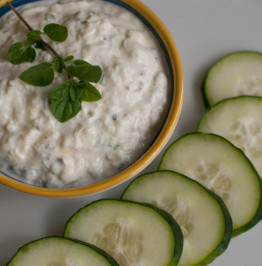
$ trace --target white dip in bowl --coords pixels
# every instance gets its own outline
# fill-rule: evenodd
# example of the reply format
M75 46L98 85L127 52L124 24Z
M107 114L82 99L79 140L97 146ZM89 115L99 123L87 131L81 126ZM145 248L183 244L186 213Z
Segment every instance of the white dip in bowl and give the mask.
M43 61L52 62L54 58L45 51L38 50L38 55L33 63L25 63L18 65L13 65L7 61L8 49L14 42L26 42L27 30L14 14L10 12L3 17L0 29L0 140L0 167L1 171L27 183L45 187L54 187L58 188L83 186L96 183L114 175L127 167L139 158L152 144L165 120L169 108L170 84L166 59L154 35L135 15L121 7L108 2L100 1L79 1L70 2L60 1L56 4L52 1L42 1L27 5L22 14L34 29L42 30L46 24L53 23L63 24L68 27L69 35L65 43L52 43L53 47L63 56L74 55L75 59L83 59L94 65L100 65L103 71L101 82L95 85L102 95L102 99L93 103L82 102L82 109L78 115L65 123L61 123L56 120L50 110L48 102L48 93L66 80L66 75L56 74L54 82L47 87L35 87L27 84L19 79L18 75L29 67Z

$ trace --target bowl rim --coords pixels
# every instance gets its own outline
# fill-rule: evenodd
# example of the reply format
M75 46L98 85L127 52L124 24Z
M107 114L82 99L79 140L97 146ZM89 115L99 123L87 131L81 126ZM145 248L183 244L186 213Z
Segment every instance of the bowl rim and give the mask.
M177 46L174 41L172 36L166 27L153 11L152 11L144 4L138 0L103 0L132 9L152 27L162 42L166 50L173 78L171 86L173 93L170 108L165 122L159 134L155 140L145 153L135 162L119 173L100 182L82 187L68 188L46 188L24 183L23 181L17 180L0 173L0 183L17 190L27 193L40 196L55 197L61 198L83 196L94 194L99 192L103 192L120 184L134 177L149 165L163 149L171 137L178 122L181 113L184 94L184 76L182 63Z

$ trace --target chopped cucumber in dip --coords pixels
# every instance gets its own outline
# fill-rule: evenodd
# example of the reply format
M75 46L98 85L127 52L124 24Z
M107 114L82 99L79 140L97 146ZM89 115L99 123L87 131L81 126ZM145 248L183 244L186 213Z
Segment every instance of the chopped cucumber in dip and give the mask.
M132 202L109 199L102 199L94 202L81 209L75 214L71 218L68 222L65 229L64 236L76 239L90 243L103 249L116 259L121 266L137 265L150 266L176 266L182 253L183 240L183 236L179 226L169 214L152 206Z
M103 251L95 247L90 245L77 242L73 240L61 237L47 237L29 243L20 248L7 265L10 266L30 266L43 265L56 266L60 265L67 266L118 266L119 264L110 256Z
M163 209L173 216L179 224L182 230L184 238L184 246L179 265L183 266L196 265L205 265L212 261L226 249L231 238L232 230L232 221L229 212L221 199L211 192L195 181L187 177L171 171L159 171L143 175L135 179L127 188L122 195L122 199L149 203Z
M208 72L205 78L203 86L203 92L205 101L208 106L211 106L220 101L224 99L238 96L245 95L262 96L262 53L251 51L242 51L230 54L224 57L214 64Z
M176 171L198 181L221 197L225 203L231 215L233 222L233 235L236 235L254 226L257 222L261 220L262 215L261 200L261 180L253 166L241 150L237 148L224 138L212 134L194 133L190 133L175 141L165 152L160 163L159 170L167 169ZM228 123L227 119L230 115L229 113L224 115L224 123L219 125L218 128L224 128L226 133ZM214 123L219 119L211 118L210 123Z

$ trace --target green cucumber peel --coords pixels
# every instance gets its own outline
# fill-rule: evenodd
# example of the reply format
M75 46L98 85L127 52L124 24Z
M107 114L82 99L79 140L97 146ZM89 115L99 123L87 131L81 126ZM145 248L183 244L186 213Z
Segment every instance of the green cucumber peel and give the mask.
M97 256L101 256L105 259L105 263L110 265L113 266L119 266L119 265L112 256L111 256L103 250L95 246L88 243L70 238L58 236L48 236L35 240L34 240L20 247L7 264L7 266L19 265L20 261L28 260L30 259L26 256L31 256L27 253L35 246L36 250L40 246L41 249L41 243L43 243L47 242L50 246L52 243L52 241L58 241L59 245L61 245L61 243L65 243L65 245L69 245L71 244L73 248L72 250L80 247L86 252L92 252L92 254L97 253ZM61 257L57 255L57 258L53 258L54 261L61 259ZM70 254L70 249L66 251ZM60 246L61 249L64 246ZM50 247L46 245L48 248ZM52 257L50 260L52 261ZM41 261L38 262L41 263Z
M247 157L243 151L234 145L227 139L223 136L210 132L204 132L201 128L204 122L206 113L204 115L198 125L198 132L194 132L188 133L179 138L172 143L165 152L162 157L160 161L158 169L161 170L165 170L180 171L176 169L169 169L164 165L165 157L169 151L174 146L188 136L198 135L214 137L219 140L219 139L225 143L227 143L227 146L231 146L235 151L235 153L242 157L245 161L245 165L248 165L252 174L256 178L255 180L257 185L256 186L260 193L258 201L257 208L254 212L254 214L247 223L237 227L238 228L233 228L232 237L236 236L250 229L256 225L256 224L262 220L262 182L261 178L250 159ZM236 101L238 99L251 98L260 100L262 105L262 97L250 96L240 96L238 97L223 100L217 103L211 108L206 112L210 112L216 107L214 106L219 106L223 104L223 102L234 100L232 101ZM234 222L234 217L233 220Z
M203 190L214 198L218 205L224 218L225 231L224 232L223 238L221 238L221 241L214 250L200 261L193 265L207 265L213 261L226 250L228 246L232 236L232 219L228 210L222 199L213 192L202 185L196 181L180 173L169 170L159 170L154 172L150 172L137 177L128 185L122 194L121 199L128 200L130 195L129 190L133 201L135 198L135 194L133 194L136 187L140 186L141 183L144 184L144 188L146 186L143 182L152 177L152 175L160 175L160 179L165 176L166 175L174 175L174 179L177 176L184 179L191 183L195 184ZM152 190L152 187L150 187L150 191L158 198L157 194L157 190L155 191ZM170 216L174 219L169 213L166 213ZM166 182L164 178L162 182ZM145 204L144 201L141 204ZM164 176L161 176L162 173ZM140 202L138 198L139 203ZM156 207L161 208L162 207ZM140 192L141 194L141 189Z
M172 237L174 240L173 245L174 243L174 250L172 247L172 253L170 253L170 261L167 262L166 266L177 266L182 253L183 245L183 235L179 225L178 224L171 215L164 211L150 204L146 203L137 202L126 200L121 200L110 198L105 199L100 199L90 203L84 206L77 211L70 217L66 224L64 232L64 237L75 238L74 233L74 225L83 213L84 217L87 214L84 214L90 210L90 207L92 211L93 209L98 208L98 204L110 201L112 202L116 201L118 203L131 204L134 206L138 205L139 206L149 208L159 215L160 219L163 219L164 223L167 224L170 229L170 232L172 232ZM81 239L80 241L86 241Z
M249 162L250 166L256 174L257 175L258 187L259 187L261 192L259 200L260 204L259 204L256 212L250 222L238 228L233 230L232 237L237 236L249 230L262 220L262 181L261 176L252 162L242 150L230 142L225 136L219 135L213 132L203 132L206 130L202 130L203 127L206 122L206 118L217 109L217 110L225 105L227 105L239 101L244 101L248 100L261 102L261 106L262 104L262 98L258 96L246 96L242 95L244 96L239 96L225 99L220 101L216 103L206 111L198 123L197 128L199 134L205 134L214 135L221 138L229 143L243 155L246 159Z

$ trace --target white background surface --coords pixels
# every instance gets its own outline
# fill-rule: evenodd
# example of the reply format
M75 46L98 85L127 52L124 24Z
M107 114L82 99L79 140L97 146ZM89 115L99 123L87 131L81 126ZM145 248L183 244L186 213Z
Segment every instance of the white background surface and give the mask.
M241 50L255 50L262 51L262 0L143 0L160 18L168 28L173 36L180 52L184 68L185 80L185 93L183 109L178 125L171 141L186 133L194 131L199 120L205 110L200 89L203 78L208 68L220 57L231 52ZM11 257L21 245L38 238L50 235L61 235L67 220L76 210L94 200L104 197L119 197L126 183L106 192L84 197L72 199L64 199L48 198L28 195L0 185L0 266L5 265ZM262 266L262 222L249 231L233 239L224 253L211 264L215 266ZM159 161L158 157L145 171L155 170Z

